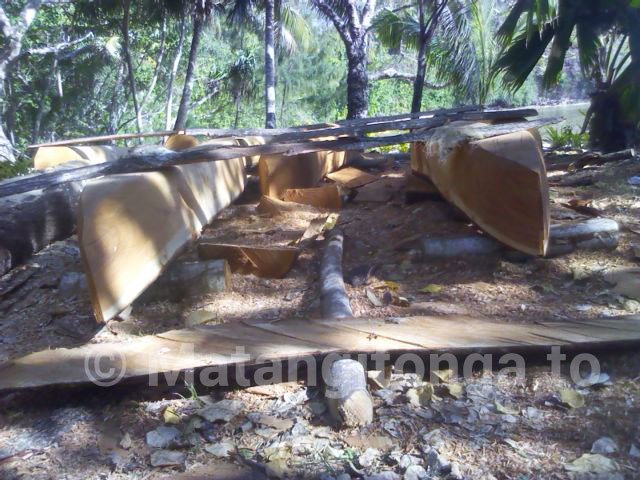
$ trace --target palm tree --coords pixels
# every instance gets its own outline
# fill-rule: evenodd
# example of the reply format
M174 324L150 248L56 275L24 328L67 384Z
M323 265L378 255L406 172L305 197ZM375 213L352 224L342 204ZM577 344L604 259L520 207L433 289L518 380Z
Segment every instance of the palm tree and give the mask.
M303 16L294 8L284 3L280 0L235 0L229 15L230 22L246 26L251 26L254 31L260 29L255 27L258 23L255 18L254 9L264 10L264 70L265 78L264 82L265 96L265 128L276 128L276 97L275 93L276 81L276 62L282 51L281 45L288 52L293 51L300 45L306 48L310 38L310 30Z
M550 50L543 78L543 87L548 88L558 82L563 68L566 54L574 37L577 41L582 69L591 73L597 65L598 53L602 47L602 35L608 32L619 32L628 37L630 63L621 66L609 82L603 82L592 97L591 141L596 146L606 150L615 150L629 145L638 140L637 128L640 124L640 35L640 2L633 0L518 0L500 28L499 37L504 49L495 65L495 71L504 73L503 82L514 90L521 86L548 49Z
M375 15L376 0L365 0L361 2L354 0L311 0L311 4L327 19L334 25L344 45L347 59L347 119L364 118L368 112L369 100L368 53L372 20Z
M420 111L427 65L431 65L438 80L443 83L453 85L459 99L481 104L486 103L493 89L495 77L492 72L497 50L493 35L492 23L495 8L492 0L471 0L467 6L458 0L429 0L426 6L430 13L429 19L425 21L425 0L417 0L416 9L382 10L373 21L374 30L378 39L384 46L396 49L403 45L417 50L417 71L414 83L412 113Z
M172 8L180 10L186 8L193 15L193 24L192 37L190 49L182 95L178 110L174 127L175 130L181 130L185 128L190 104L191 95L195 79L195 71L199 46L203 28L208 18L215 12L224 12L224 7L223 3L212 0L199 0L195 1L183 0L165 0Z
M397 50L404 44L417 50L417 70L413 86L412 113L420 112L426 73L427 58L431 40L438 25L439 18L447 3L447 0L426 0L417 0L417 18L408 10L404 8L391 10L385 9L379 12L374 19L372 25L378 39L386 48ZM425 11L428 7L430 14L429 19L425 21Z

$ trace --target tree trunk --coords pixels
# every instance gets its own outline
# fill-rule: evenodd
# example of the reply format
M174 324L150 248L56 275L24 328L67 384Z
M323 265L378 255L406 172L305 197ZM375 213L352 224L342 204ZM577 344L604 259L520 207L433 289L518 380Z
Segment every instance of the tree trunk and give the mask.
M276 116L275 112L276 108L275 89L275 57L274 34L274 0L265 0L265 35L264 39L265 57L265 108L266 112L265 121L265 128L276 128Z
M4 99L4 91L5 83L10 65L19 55L21 51L23 37L26 32L33 21L41 4L41 0L27 0L26 4L22 8L19 18L12 24L4 9L4 2L0 3L0 30L3 36L3 46L0 50L0 100ZM4 111L0 108L0 162L7 161L11 163L15 163L15 158L13 152L13 147L6 135L3 124L3 115Z
M347 119L353 119L366 117L368 113L368 103L369 85L367 69L367 57L366 46L348 48L347 100Z
M203 16L196 12L193 18L193 32L186 75L182 96L180 103L174 128L176 130L181 130L185 128L190 102L191 95L195 78L195 71L199 44L204 22Z
M168 130L171 128L172 120L173 94L173 86L178 67L181 59L184 41L184 34L186 19L185 15L181 15L179 37L178 43L175 56L173 60L172 66L168 83L167 92L168 92L167 99L165 117L165 129Z
M124 54L128 72L127 71L130 87L130 91L133 102L136 119L136 126L139 134L142 130L142 121L140 109L138 104L137 93L135 82L135 76L132 58L130 53L129 32L130 8L130 0L125 0L123 7L124 10L122 23L123 45Z
M426 70L426 58L427 42L424 21L424 0L418 0L418 4L419 26L420 30L419 37L419 45L417 59L417 68L416 77L414 81L412 105L411 113L417 113L421 111L421 106Z

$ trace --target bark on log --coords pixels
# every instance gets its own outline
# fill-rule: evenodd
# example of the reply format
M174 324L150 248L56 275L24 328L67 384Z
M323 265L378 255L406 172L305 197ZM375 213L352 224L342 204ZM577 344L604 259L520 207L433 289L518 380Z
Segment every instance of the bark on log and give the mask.
M373 404L372 399L367 389L366 375L363 366L357 361L350 359L339 359L332 363L328 372L323 372L323 379L326 385L325 392L330 415L336 423L352 427L369 425L373 419ZM324 318L339 318L352 317L353 313L345 289L342 271L343 241L344 236L341 230L334 228L328 235L327 245L321 263L321 302L322 314Z
M629 159L634 157L636 153L634 149L627 149L621 151L604 154L597 152L588 152L577 155L562 155L556 159L548 157L546 162L547 166L547 171L553 171L571 169L581 169L590 165L601 165L608 163Z
M343 244L344 234L338 229L334 228L328 235L327 245L322 258L320 275L321 287L321 305L323 318L335 318L352 317L353 313L345 289L342 270Z
M617 248L619 228L617 221L606 218L594 218L583 222L568 224L551 225L549 243L545 257L549 258L570 253L577 250L611 250ZM530 258L528 255L508 249L505 245L490 237L482 234L470 233L471 234L437 236L425 237L402 244L398 248L402 249L414 245L418 248L422 256L426 258L448 258L466 256L491 255L501 253L507 254L511 259L518 260Z
M160 148L147 151L136 152L112 162L88 166L62 172L55 172L21 177L10 182L0 182L0 197L36 190L64 183L114 174L153 171L167 166L212 161L220 161L255 155L277 154L292 155L331 150L339 151L360 150L410 142L424 141L434 135L434 128L405 134L376 137L347 137L326 141L311 141L296 143L271 143L263 145L243 146L232 146L214 143L201 145L178 152ZM539 127L558 122L556 118L545 118L528 122L518 122L495 125L474 126L464 129L461 135L467 135L471 139L476 140Z
M76 226L76 211L80 194L83 188L83 182L72 182L44 190L40 190L9 196L0 200L0 275L25 262L33 255L53 242L67 238L74 233ZM81 163L73 162L57 168L57 171L78 167Z

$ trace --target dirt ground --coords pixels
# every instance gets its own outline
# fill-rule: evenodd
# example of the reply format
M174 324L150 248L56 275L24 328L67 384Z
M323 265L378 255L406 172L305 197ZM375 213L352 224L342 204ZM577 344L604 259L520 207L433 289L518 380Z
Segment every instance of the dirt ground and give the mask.
M448 382L463 386L460 392L441 385L428 403L416 405L410 401L411 390L425 385L414 375L395 371L389 385L371 385L376 408L374 424L359 430L332 429L318 390L295 383L238 390L115 391L43 392L0 397L0 478L42 479L253 478L273 477L286 478L382 478L555 479L575 478L640 479L640 353L634 350L600 354L601 369L610 380L590 387L577 387L565 373L555 377L543 360L528 366L525 384L491 372ZM590 186L551 187L553 223L589 218L561 205L575 199L591 200L590 206L621 224L620 245L615 251L581 251L557 258L510 262L501 255L424 261L410 248L396 248L422 235L471 232L475 228L440 199L405 202L406 162L390 161L378 174L382 179L359 189L380 201L359 201L358 195L339 212L337 223L345 232L344 270L348 294L355 316L368 317L457 314L483 316L507 323L625 315L640 311L640 302L614 294L602 275L615 268L639 266L634 244L640 244L640 187L628 185L627 178L640 173L638 158L618 164L550 174L551 182L580 176L592 177ZM83 277L76 239L56 243L34 257L31 263L0 278L0 365L25 354L49 348L72 347L88 343L119 342L184 326L189 313L200 309L212 312L212 323L319 316L318 265L324 244L322 236L302 243L303 252L285 279L268 279L233 273L231 290L174 302L135 303L130 317L96 325ZM301 236L312 219L325 217L328 212L305 212L272 217L259 214L251 200L226 209L204 233L202 239L260 245L285 245ZM165 424L167 407L177 435L164 450L179 456L178 466L153 467L150 460L159 449L149 445L147 433ZM195 415L198 410L221 399L235 400L232 419L212 424ZM580 469L580 459L601 436L611 438L603 454L590 459L598 465ZM565 388L582 399L572 408L559 396ZM375 307L371 296L387 304ZM183 258L196 258L191 250Z

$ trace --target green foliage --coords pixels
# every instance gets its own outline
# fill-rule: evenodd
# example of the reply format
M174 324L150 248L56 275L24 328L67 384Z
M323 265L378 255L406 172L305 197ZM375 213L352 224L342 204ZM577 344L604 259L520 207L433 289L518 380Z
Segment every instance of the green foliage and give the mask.
M586 147L590 138L587 133L581 133L579 130L574 132L573 127L567 126L557 128L550 126L545 129L545 132L550 140L553 148L558 148L569 147L577 149L581 149Z

